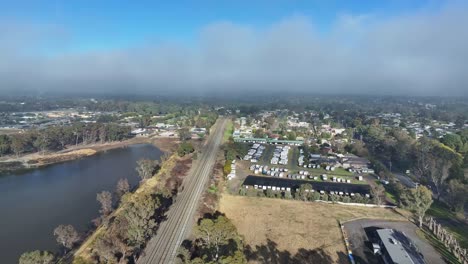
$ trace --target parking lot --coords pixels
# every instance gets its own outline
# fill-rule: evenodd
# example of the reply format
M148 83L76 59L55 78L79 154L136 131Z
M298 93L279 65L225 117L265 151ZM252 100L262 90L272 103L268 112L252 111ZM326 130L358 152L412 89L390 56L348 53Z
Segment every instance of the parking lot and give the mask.
M372 251L372 241L375 239L374 234L375 229L388 228L396 230L402 233L411 240L417 250L410 250L409 253L419 259L423 259L421 263L432 263L436 264L441 263L445 263L441 257L429 243L421 238L416 234L417 226L410 222L406 221L387 221L363 219L345 223L344 228L350 244L350 249L357 264L358 263L367 263L371 264L376 263L382 263L382 260L374 255ZM423 258L418 258L421 254Z

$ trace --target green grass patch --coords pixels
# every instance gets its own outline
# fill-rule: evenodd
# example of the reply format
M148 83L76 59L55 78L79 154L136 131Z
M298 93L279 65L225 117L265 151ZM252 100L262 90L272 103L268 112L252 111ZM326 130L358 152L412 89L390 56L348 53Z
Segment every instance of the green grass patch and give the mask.
M234 128L232 120L228 120L228 122L225 131L224 129L223 142L227 142L229 139L229 138L233 133Z
M396 196L392 193L388 191L385 191L385 194L389 201L393 203L394 204L398 204Z
M454 219L456 218L455 214L451 211L450 210L446 205L439 201L436 200L435 199L430 208L426 213L434 217L444 219Z
M426 240L431 244L447 263L454 264L458 264L460 263L454 255L446 248L444 244L435 237L429 230L425 229L417 229L416 232L419 237Z
M435 200L434 201L430 208L427 212L427 215L434 217L437 221L443 225L443 227L450 231L459 242L462 247L468 248L468 225L464 223L458 219L454 212L453 212L443 203L439 201Z
M214 194L218 192L218 188L214 185L212 185L208 188L208 192L210 193L213 193Z

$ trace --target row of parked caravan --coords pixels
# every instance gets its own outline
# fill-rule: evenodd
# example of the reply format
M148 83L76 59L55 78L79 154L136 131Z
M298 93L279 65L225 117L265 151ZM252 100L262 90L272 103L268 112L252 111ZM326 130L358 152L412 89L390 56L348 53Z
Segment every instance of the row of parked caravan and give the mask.
M258 161L262 155L266 147L260 144L256 143L249 149L249 150L247 154L244 156L244 160L249 160L254 163L258 162Z
M292 188L288 187L266 186L267 185L253 185L254 189L256 189L265 190L270 189L274 191L286 191L290 192ZM351 193L339 191L331 191L327 192L323 190L320 190L319 193L323 195L323 194L327 193L332 195L349 196L353 197L357 194L353 193ZM309 192L315 192L315 190L311 189L307 189L304 191ZM370 196L369 194L365 194L365 197L370 198ZM299 191L299 188L295 189L292 189L297 192ZM245 188L249 189L249 186L245 186Z
M290 146L276 146L275 150L274 151L273 156L271 160L271 164L275 165L279 164L283 165L287 165L288 163L288 155L290 148Z
M266 165L265 166L259 165L252 165L251 167L250 165L250 170L256 174L261 174L276 177L284 177L287 175L288 169L284 168L274 167L270 167Z
M270 167L266 165L264 166L258 164L250 166L250 170L255 174L261 174L281 178L286 177L290 179L305 179L307 178L313 180L317 180L320 178L317 176L313 176L308 172L310 171L302 170L297 173L293 174L288 172L289 170L285 168L277 167ZM331 177L330 180L334 182L343 183L351 183L351 179L345 179L337 177ZM321 174L321 178L323 181L327 181L329 177L325 174Z
M300 154L298 160L298 166L303 167L303 166L307 166L308 165L304 165L304 158L305 158L303 149L301 147L300 152Z
M227 176L228 180L230 180L236 177L236 162L234 159L231 164L231 170L230 172Z

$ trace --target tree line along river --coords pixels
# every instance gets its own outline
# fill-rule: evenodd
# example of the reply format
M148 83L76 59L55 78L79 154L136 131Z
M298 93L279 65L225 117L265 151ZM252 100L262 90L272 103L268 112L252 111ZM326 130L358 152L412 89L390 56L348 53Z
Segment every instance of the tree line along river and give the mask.
M91 225L91 220L99 216L99 205L96 199L97 193L105 190L113 192L119 178L127 178L131 186L136 186L139 180L136 170L136 161L142 158L159 159L163 153L158 148L148 144L138 144L101 153L81 159L53 165L24 172L0 174L0 263L17 263L20 255L24 252L38 249L43 250L57 251L59 248L53 235L54 228L61 224L71 224L81 233L87 232Z

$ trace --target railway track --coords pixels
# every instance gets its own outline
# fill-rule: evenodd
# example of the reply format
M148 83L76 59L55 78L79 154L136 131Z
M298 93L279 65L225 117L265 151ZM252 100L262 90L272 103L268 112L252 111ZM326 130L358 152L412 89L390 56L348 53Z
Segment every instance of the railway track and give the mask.
M183 191L176 196L176 200L167 213L167 220L162 222L155 236L149 241L143 254L137 261L138 264L160 263L168 264L173 262L177 253L177 250L182 242L189 234L192 228L194 221L194 217L200 198L213 170L217 153L221 144L226 123L226 119L219 119L216 123L213 130L202 149L202 152L195 164L190 173L183 182Z

